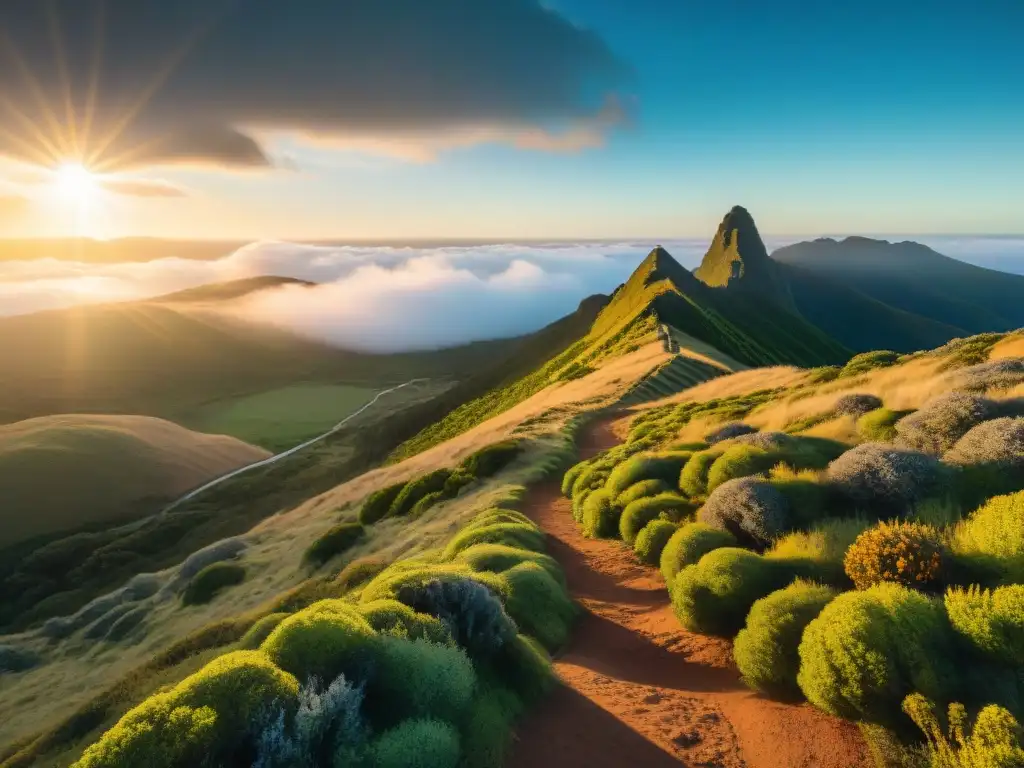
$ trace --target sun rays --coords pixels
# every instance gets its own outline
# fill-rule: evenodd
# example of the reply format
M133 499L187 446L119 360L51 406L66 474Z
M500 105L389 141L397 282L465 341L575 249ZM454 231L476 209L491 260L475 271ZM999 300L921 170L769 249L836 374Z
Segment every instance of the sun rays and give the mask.
M46 7L49 36L57 78L56 89L49 93L14 38L0 28L0 66L8 66L17 73L24 86L27 99L20 103L0 92L0 134L19 150L27 164L37 169L54 169L63 180L69 175L74 187L82 192L90 176L124 169L141 160L158 156L161 143L171 137L150 137L145 140L132 140L130 133L140 114L220 17L217 13L199 23L170 51L132 99L127 100L116 113L107 113L99 121L98 106L101 97L106 25L103 2L98 4L92 31L92 52L82 92L76 92L69 70L63 29L54 4L47 0Z

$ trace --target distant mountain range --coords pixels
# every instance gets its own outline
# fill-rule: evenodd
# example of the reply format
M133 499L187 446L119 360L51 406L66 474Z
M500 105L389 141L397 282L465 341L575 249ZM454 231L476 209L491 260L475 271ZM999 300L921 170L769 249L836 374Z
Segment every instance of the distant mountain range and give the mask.
M904 352L934 347L951 339L986 331L1005 331L1024 326L1024 277L981 268L946 257L921 244L853 237L840 241L821 239L780 248L768 256L753 219L747 210L737 206L726 215L700 267L692 273L704 283L742 302L768 301L799 316L854 352L883 348Z

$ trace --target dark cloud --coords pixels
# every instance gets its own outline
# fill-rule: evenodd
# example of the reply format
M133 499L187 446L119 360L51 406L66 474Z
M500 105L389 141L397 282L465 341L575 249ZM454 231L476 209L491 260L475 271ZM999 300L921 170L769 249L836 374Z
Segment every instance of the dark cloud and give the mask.
M116 0L3 0L0 13L0 152L36 163L80 149L100 155L96 164L118 168L186 161L255 168L269 164L267 137L279 132L299 133L324 141L384 151L425 144L428 152L452 144L499 140L534 149L563 150L591 146L624 115L614 94L629 81L629 72L598 37L531 0Z

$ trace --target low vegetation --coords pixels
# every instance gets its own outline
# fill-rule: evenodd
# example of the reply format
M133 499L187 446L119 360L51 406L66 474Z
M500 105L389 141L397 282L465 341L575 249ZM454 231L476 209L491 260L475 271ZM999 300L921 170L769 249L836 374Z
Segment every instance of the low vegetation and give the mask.
M562 489L577 509L601 509L600 520L619 520L619 535L643 563L660 565L677 619L689 631L732 638L736 664L748 685L776 698L807 701L832 715L860 722L888 768L1006 768L1020 764L1024 710L1024 504L1024 418L1012 388L1024 383L1024 366L988 363L976 358L993 340L984 339L923 355L901 356L888 352L859 355L843 368L813 374L787 391L765 390L726 398L655 405L636 414L625 442L573 467ZM909 401L916 408L891 408L880 395L857 390L902 364L916 365L932 356L940 358L937 381L966 382L954 390ZM817 396L824 389L841 393L832 407L805 408L799 419L774 417L772 411ZM676 513L638 516L634 511L673 496ZM689 453L674 485L667 474L671 456ZM785 424L787 433L774 432L764 424ZM720 425L697 431L694 420Z
M343 553L359 542L365 535L364 526L358 522L344 522L331 528L312 543L303 556L306 561L316 565L321 565L334 557Z

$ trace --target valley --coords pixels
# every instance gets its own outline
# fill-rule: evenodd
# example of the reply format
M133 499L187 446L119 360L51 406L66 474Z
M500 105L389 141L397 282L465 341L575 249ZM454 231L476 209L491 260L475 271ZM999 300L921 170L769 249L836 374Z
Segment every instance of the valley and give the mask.
M828 296L830 278L801 277L769 256L747 211L729 211L700 269L690 272L658 246L610 296L590 296L570 316L526 336L438 352L375 356L336 350L259 326L239 327L215 309L253 286L218 286L159 302L81 310L88 343L75 371L115 371L95 321L122 329L121 369L140 372L128 401L168 416L70 415L17 419L3 431L47 436L93 486L72 493L102 501L101 512L51 500L43 483L17 503L57 509L9 542L0 555L0 744L1 766L116 766L121 752L155 760L147 733L161 733L161 761L184 768L197 742L160 708L215 712L217 764L250 765L272 747L225 714L237 706L264 708L316 695L312 675L362 682L361 730L345 747L376 767L391 731L432 716L430 743L457 745L447 766L620 765L636 759L652 765L917 767L939 751L1013 754L1022 693L1006 671L1020 668L1011 640L995 647L961 618L988 599L1007 617L983 632L1012 638L1020 576L1021 412L1024 383L1021 333L999 329L950 341L945 319L907 320L909 351L838 340L806 311L808 295ZM962 742L928 741L928 707L952 705L993 712L992 730ZM344 421L337 431L281 459L219 482L161 513L155 496L114 497L112 489L172 492L211 477L292 447ZM159 317L164 324L202 323L208 347L157 346L139 330ZM855 306L865 338L910 312L862 293ZM233 387L214 371L244 349L246 376L266 365L246 388ZM136 445L158 426L175 434L183 461L162 437L153 459ZM853 671L847 637L881 660L867 677ZM109 382L67 403L121 402ZM38 355L18 371L25 393L48 364ZM171 387L169 363L211 375ZM130 461L180 468L176 487ZM29 322L70 333L73 313ZM102 427L130 435L124 444L88 436ZM417 688L419 675L434 675L435 694ZM45 400L8 400L29 413ZM61 422L82 444L59 442ZM853 301L844 284L834 306ZM951 673L958 652L964 673Z

